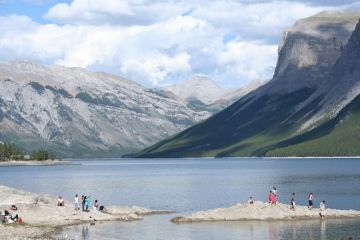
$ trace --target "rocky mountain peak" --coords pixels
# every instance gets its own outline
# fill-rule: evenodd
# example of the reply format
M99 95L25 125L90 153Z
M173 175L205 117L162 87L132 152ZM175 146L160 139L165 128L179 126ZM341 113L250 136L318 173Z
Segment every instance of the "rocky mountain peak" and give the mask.
M167 90L171 91L176 95L183 99L198 100L206 104L210 104L213 103L222 97L225 93L231 90L224 88L220 86L214 81L204 76L194 76L184 81L179 83L165 88Z
M289 92L304 87L316 88L321 83L317 80L326 75L334 65L341 54L343 48L347 43L351 35L360 16L360 12L323 12L314 16L297 21L295 25L289 28L284 32L282 41L279 46L279 57L273 79L282 83L272 85L275 91Z
M118 157L127 152L142 148L157 141L174 134L210 116L209 112L188 107L187 102L169 95L147 89L136 83L110 74L93 72L79 68L69 68L61 66L45 66L31 62L1 62L0 67L0 140L16 142L27 150L38 147L45 147L56 152L61 156L94 156L98 155Z

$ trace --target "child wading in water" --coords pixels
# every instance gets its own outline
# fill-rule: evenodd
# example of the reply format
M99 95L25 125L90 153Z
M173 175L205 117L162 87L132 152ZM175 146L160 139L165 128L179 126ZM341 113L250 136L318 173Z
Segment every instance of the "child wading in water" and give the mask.
M308 197L308 209L311 210L312 210L313 206L313 193L310 193Z

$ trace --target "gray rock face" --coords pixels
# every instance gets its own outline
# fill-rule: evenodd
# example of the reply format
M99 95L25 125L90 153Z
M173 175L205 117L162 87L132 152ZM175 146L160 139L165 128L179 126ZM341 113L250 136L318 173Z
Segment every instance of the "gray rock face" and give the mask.
M323 12L308 18L297 21L295 25L285 30L282 40L279 46L279 56L273 79L263 86L245 97L242 101L255 100L263 96L277 95L282 94L290 94L301 89L306 88L312 89L314 93L294 108L294 114L304 108L311 108L311 110L303 113L306 120L299 129L299 131L310 128L325 119L328 119L336 115L343 106L351 100L339 103L339 96L343 97L345 91L341 93L336 91L326 100L322 100L336 84L334 69L339 67L335 66L343 54L350 38L360 17L360 12L332 12ZM318 106L308 106L314 104L315 101Z
M138 150L176 133L208 117L211 113L204 111L197 111L188 107L187 102L149 90L131 81L103 73L94 73L78 68L68 68L57 66L44 66L29 62L9 62L0 64L0 139L4 141L13 141L29 150L42 146L54 151L60 155L68 157L79 156L110 156L115 157L133 151Z
M336 62L348 41L360 16L360 13L338 12L324 12L308 18L300 20L292 27L288 28L284 33L282 41L279 46L279 54L278 63L273 77L272 86L276 92L280 90L290 92L303 87L317 88L322 82L318 80L328 75L328 74Z
M341 55L332 69L328 77L322 80L322 87L317 95L321 94L325 96L321 103L323 107L322 111L318 113L316 117L319 118L326 113L330 118L336 114L356 97L360 94L360 21L356 27L356 28L344 49Z

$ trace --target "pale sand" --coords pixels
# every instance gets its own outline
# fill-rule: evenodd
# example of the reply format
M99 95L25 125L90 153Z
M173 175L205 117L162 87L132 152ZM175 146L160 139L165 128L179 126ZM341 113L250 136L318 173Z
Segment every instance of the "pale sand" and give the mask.
M130 207L116 206L112 206L105 208L109 211L105 213L97 211L91 209L90 212L74 211L73 201L65 200L65 207L57 207L57 198L47 195L39 195L15 189L0 185L0 210L9 209L12 204L15 204L18 208L19 215L23 220L24 224L20 225L14 224L0 224L0 235L2 240L9 239L24 239L28 238L45 239L47 238L45 237L61 227L70 225L96 221L109 221L113 220L126 221L142 220L142 215L172 213L171 211L156 211L136 206Z
M12 160L10 161L0 161L0 167L17 166L43 166L62 165L73 165L73 163L69 161L61 160L47 160L43 161L27 160L22 160L18 161Z
M210 221L233 221L256 220L261 220L265 221L270 220L287 220L318 219L320 218L319 213L320 211L317 207L310 210L305 206L296 206L295 211L289 208L289 205L279 203L275 205L258 201L255 201L253 205L247 204L240 204L227 208L221 208L204 211L196 212L188 216L181 216L173 218L171 221L177 223L199 222ZM360 211L351 210L347 210L325 209L325 218L347 218L360 217Z

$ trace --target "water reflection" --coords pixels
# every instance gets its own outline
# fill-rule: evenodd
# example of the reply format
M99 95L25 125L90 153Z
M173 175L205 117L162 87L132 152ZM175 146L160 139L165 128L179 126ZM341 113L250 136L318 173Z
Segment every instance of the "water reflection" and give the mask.
M97 224L93 226L85 225L81 228L77 227L69 227L61 234L57 236L57 239L72 239L76 240L105 239L123 239L133 240L137 239L148 240L165 240L169 239L176 240L204 239L209 240L213 239L234 240L250 239L254 240L267 239L273 240L284 239L290 240L303 239L313 240L324 239L356 239L360 234L360 220L356 219L334 220L329 219L325 220L309 220L297 221L293 220L287 221L266 222L256 221L203 223L181 224L174 224L169 222L170 216L151 216L140 222L127 223L119 222L109 222Z
M86 225L82 226L82 228L81 235L83 240L88 240L90 239L90 235L89 228L87 225Z
M326 220L322 220L320 224L320 232L321 240L325 240L326 238Z

